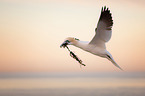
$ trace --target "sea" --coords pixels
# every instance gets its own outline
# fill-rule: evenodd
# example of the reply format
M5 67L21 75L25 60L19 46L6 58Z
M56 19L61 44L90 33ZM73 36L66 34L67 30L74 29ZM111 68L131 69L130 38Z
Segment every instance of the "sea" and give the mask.
M53 73L49 72L50 73L0 73L0 96L145 96L145 72L81 72L83 73L77 72L58 72Z

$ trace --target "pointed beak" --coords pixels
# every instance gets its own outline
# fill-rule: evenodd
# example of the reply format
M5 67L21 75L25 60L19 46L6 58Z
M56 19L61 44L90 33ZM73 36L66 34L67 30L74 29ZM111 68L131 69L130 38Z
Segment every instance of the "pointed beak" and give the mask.
M62 47L65 48L70 42L67 40L63 42L60 46L61 49Z

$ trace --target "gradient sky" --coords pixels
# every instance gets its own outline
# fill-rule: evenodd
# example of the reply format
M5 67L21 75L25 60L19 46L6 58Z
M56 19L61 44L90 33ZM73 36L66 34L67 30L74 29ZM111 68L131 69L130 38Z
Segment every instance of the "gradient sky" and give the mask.
M101 7L105 5L110 9L114 20L113 31L111 40L107 44L107 49L113 56L116 62L126 71L144 71L145 69L145 31L145 5L144 7L145 1L143 0L103 0L105 1L99 0L27 0L23 1L17 0L0 0L0 72L71 72L76 72L81 71L85 72L89 71L93 72L102 71L121 71L114 66L111 62L106 59L95 56L87 52L85 52L76 47L70 46L70 49L74 51L83 61L87 66L81 69L77 61L76 61L69 56L69 52L65 49L62 49L59 47L66 37L75 37L85 41L90 41L95 34L94 30L97 24L100 15Z

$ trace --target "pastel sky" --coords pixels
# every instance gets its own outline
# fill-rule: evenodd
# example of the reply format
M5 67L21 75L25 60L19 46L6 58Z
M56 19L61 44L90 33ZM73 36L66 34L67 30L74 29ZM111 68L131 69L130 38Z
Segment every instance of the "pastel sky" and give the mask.
M111 11L113 18L114 23L113 27L113 31L111 40L107 44L107 49L113 56L116 62L126 71L145 71L145 9L145 0L27 0L23 1L17 0L0 0L0 72L76 72L81 71L85 72L112 71L121 71L114 66L111 62L106 59L95 56L87 52L83 51L76 47L70 46L70 49L74 51L83 61L87 66L81 69L77 61L71 58L68 51L59 47L66 37L75 37L85 41L90 41L95 34L94 30L97 24L100 14L101 8L106 5Z

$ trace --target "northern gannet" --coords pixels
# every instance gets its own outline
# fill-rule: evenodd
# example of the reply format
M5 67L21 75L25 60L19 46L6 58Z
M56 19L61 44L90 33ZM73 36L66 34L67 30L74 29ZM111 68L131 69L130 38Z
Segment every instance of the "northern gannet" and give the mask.
M91 41L89 42L79 41L81 40L71 37L66 38L64 42L61 45L61 47L66 47L68 45L73 45L84 50L93 54L101 57L106 58L110 61L117 67L122 70L122 69L115 61L112 56L106 49L105 43L109 41L111 37L112 33L112 30L113 22L111 14L109 8L106 8L106 6L104 7L102 7L101 13L99 21L97 25L97 28L95 30L95 35Z

